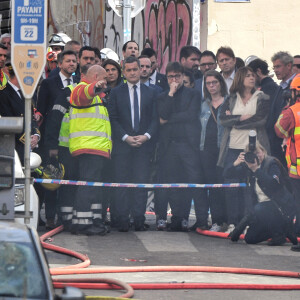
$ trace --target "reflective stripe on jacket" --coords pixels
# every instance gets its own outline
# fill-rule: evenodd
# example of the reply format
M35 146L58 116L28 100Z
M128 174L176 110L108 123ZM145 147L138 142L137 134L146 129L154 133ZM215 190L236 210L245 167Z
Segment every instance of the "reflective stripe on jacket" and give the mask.
M1 78L2 80L0 82L0 90L2 90L6 87L8 79L7 75L2 71L4 70L0 70L1 74Z
M70 151L73 156L86 153L101 155L109 158L112 149L110 120L109 119L108 112L102 101L98 95L94 97L88 94L88 83L82 82L77 85L85 85L84 90L87 99L92 99L91 105L82 107L74 105L72 98L73 92L71 95L71 104L69 120L70 131L69 138L69 145Z
M69 124L69 111L68 111L63 107L61 107L61 111L65 113L61 123L61 126L59 134L59 146L65 147L69 147L69 131L70 133ZM72 84L74 85L69 85L67 86L70 90L72 92L74 88L77 84ZM69 96L67 99L69 100Z
M292 136L288 138L287 142L286 157L287 164L289 171L290 174L296 175L300 176L300 103L297 103L289 107L293 113L294 118L295 122L295 127L294 132ZM291 145L293 142L296 152L296 161L291 161L290 151L291 149Z

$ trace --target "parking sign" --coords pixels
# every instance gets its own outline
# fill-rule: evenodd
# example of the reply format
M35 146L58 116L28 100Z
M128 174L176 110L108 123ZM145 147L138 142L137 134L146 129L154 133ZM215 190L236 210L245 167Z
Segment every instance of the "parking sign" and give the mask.
M31 98L33 95L46 62L46 40L47 18L47 0L14 0L12 3L12 52L11 54L13 67L23 93L26 98Z

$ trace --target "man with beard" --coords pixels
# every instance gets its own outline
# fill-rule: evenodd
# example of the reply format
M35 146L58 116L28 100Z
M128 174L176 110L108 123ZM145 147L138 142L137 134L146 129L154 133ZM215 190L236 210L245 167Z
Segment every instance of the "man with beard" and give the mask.
M149 83L151 84L160 86L163 90L165 90L169 89L169 87L167 79L165 75L158 72L157 70L158 66L157 59L157 53L151 48L145 48L141 53L141 55L145 55L150 59L151 63L151 73L149 79Z
M199 49L197 47L193 46L185 46L181 48L180 55L180 62L184 68L192 72L193 72L195 80L202 78L203 75L199 69L200 63L201 53Z

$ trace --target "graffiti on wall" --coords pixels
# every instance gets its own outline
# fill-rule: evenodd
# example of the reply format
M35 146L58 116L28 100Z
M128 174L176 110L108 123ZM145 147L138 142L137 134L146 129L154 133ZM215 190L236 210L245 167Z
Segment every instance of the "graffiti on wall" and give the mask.
M68 34L73 39L80 41L84 45L89 45L103 48L103 42L104 38L103 34L104 22L104 0L70 0L66 1L56 0L49 1L48 18L48 33L50 33L62 31Z
M170 61L175 61L179 59L180 49L184 46L190 44L191 40L191 29L192 21L190 5L185 1L176 1L172 0L168 1L156 0L158 1L148 1L145 10L145 23L144 44L153 47L157 52L158 58L158 62L160 69L165 70L166 64Z
M164 72L166 66L169 61L174 61L179 59L180 50L182 47L191 43L192 31L192 0L188 1L180 0L170 0L166 1L160 0L154 0L150 1L146 1L146 7L136 18L132 20L132 37L139 43L140 47L149 46L157 50L159 69ZM114 14L111 8L106 7L105 37L104 46L112 49L121 56L121 48L123 43L122 28L122 20Z
M122 19L116 15L110 7L106 5L105 10L105 19L104 40L104 46L113 50L120 56L120 55L122 48L123 41L122 30Z
M11 29L11 10L10 12L11 1L1 1L0 6L0 35L4 33L10 33Z

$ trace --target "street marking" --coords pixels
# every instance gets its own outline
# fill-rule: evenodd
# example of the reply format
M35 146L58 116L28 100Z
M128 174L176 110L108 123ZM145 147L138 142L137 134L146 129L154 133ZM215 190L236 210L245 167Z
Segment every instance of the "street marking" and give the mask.
M293 256L298 257L300 256L299 252L295 252L290 250L290 248L292 244L288 244L281 246L268 246L265 244L263 245L247 245L252 249L259 255L264 255L269 256L271 255L276 256L280 256L291 257Z
M147 232L135 232L135 234L143 244L147 251L152 252L157 252L161 251L166 252L174 252L178 253L187 252L191 252L196 253L198 251L190 241L188 233L180 232L165 232L149 231Z

